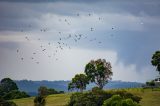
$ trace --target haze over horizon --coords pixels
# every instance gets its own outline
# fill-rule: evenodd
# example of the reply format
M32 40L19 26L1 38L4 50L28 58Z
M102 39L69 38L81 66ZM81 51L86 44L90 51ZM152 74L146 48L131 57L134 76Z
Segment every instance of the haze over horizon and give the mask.
M155 51L160 50L160 12L160 0L134 0L134 4L132 0L121 0L121 2L117 0L112 1L110 0L94 1L86 0L40 0L39 2L35 0L0 0L0 73L0 78L9 77L15 80L20 80L24 79L33 80L70 80L75 74L84 72L85 65L91 60L101 58L111 62L113 73L112 79L115 80L145 82L154 78L159 75L155 68L151 64L151 59L152 55Z

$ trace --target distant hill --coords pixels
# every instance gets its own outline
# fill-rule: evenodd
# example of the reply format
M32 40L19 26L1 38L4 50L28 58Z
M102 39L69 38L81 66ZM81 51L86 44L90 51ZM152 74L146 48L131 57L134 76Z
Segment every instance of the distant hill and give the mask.
M67 92L68 84L70 81L45 81L47 80L39 81L23 80L17 80L15 81L21 91L25 91L26 92L32 96L38 95L37 94L37 89L41 86L45 86L49 88L53 88L59 91L63 91ZM116 81L111 81L103 88L106 89L110 89L125 88L131 88L142 87L140 86L144 83L131 82L117 81ZM87 87L87 90L89 90L93 87L96 86L96 85L92 83L93 84L89 84Z

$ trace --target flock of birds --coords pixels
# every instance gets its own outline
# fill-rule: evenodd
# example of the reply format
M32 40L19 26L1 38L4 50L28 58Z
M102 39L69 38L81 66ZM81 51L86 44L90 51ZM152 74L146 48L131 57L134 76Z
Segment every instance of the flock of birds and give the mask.
M56 57L57 54L67 48L70 49L71 49L71 46L67 43L66 42L67 40L71 40L71 41L76 43L80 41L81 40L87 39L90 42L95 42L99 44L103 43L101 42L103 41L98 41L98 39L96 38L91 38L93 39L88 38L88 36L81 34L68 34L68 35L64 37L62 33L63 32L58 32L59 36L59 38L54 45L55 46L54 48L54 52L53 50L52 55L47 55L48 57L49 58L54 57L54 60L57 61L58 61L58 57ZM39 52L33 52L30 58L32 61L33 59L36 64L40 64L40 61L37 60L35 55L39 54L37 53ZM45 52L47 53L47 47L41 44L39 47L39 48L41 52ZM71 24L67 19L59 19L60 22L63 21L68 25L72 25ZM50 29L47 28L44 28L40 29L40 31L41 33L46 32ZM29 42L30 40L31 42L31 38L27 36L25 36L25 40ZM20 54L21 50L22 49L18 49L16 50L17 54ZM22 55L20 58L21 61L24 61L25 59L24 55L23 57ZM95 32L95 28L91 27L89 31L93 32L94 30ZM52 46L53 43L49 42L48 43L47 45L49 46ZM40 42L43 39L39 38L36 40ZM100 17L97 19L100 21L103 19ZM93 15L89 13L88 16L90 17ZM79 17L80 15L79 13L75 16ZM33 27L31 26L33 25L28 25L29 28ZM113 30L114 30L114 27L110 28ZM21 32L24 32L24 30L21 30ZM113 34L110 36L113 37Z

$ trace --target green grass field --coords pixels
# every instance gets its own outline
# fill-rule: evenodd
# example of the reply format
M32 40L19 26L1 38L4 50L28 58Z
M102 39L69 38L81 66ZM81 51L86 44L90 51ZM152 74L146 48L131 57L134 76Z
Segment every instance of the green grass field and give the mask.
M141 106L160 106L160 90L156 90L152 91L151 89L145 89L145 90L138 88L134 88L136 89L124 89L127 90L129 92L130 92L139 96L143 98L142 99L140 103ZM46 102L46 106L63 106L67 104L69 100L71 94L57 94L55 95L51 95L47 97ZM34 97L30 97L32 98L17 99L13 100L18 106L33 106L33 101Z
M69 100L70 96L70 94L54 94L56 95L51 95L47 96L46 101L46 106L63 106L67 104ZM18 106L34 106L33 99L34 101L34 97L30 97L30 98L17 99L13 100Z

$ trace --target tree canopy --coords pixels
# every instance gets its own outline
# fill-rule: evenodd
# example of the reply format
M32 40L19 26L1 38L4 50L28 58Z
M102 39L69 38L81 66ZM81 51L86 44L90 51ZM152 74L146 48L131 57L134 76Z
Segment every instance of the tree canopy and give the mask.
M5 78L1 80L0 85L0 96L5 100L15 99L29 97L29 96L26 92L20 91L18 90L18 86L17 85L12 79L8 78Z
M3 90L3 93L7 93L13 90L18 90L18 88L15 82L9 78L5 78L3 79L2 79L0 83L0 88L2 92Z
M105 86L106 82L107 84L109 79L110 81L112 74L113 76L112 69L110 62L106 62L106 60L104 59L99 59L97 60L91 60L85 67L85 72L88 77L89 78L91 82L93 82L99 86L99 88L103 89L102 88Z
M155 66L157 71L158 71L160 75L160 51L157 51L153 54L151 62L153 66Z
M80 89L81 93L85 88L86 90L86 85L90 83L89 82L88 77L84 74L76 74L74 78L72 78L72 80L68 85L68 90L79 89Z

